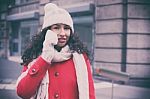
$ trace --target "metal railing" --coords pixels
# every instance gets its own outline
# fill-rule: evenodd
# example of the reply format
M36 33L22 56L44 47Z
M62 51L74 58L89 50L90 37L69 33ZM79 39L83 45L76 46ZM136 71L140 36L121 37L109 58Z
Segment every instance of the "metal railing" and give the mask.
M112 84L111 97L111 99L113 99L114 95L114 81L119 81L128 82L130 78L130 74L124 72L120 72L114 71L108 69L102 68L96 68L95 70L96 74L100 76L105 77L111 80Z

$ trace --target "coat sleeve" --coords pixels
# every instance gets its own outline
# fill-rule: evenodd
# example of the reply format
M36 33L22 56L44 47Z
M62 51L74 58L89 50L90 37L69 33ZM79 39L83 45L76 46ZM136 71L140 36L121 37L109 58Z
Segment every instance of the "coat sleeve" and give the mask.
M28 99L34 95L35 95L36 91L37 91L41 81L42 81L43 78L46 73L47 70L49 65L46 61L39 56L36 60L30 67L29 69L29 66L24 66L24 68L21 75L19 77L17 83L17 88L16 88L18 96L22 97L24 99Z
M87 65L88 76L89 86L89 95L90 99L95 99L95 94L94 83L92 75L91 67L90 62L87 56L84 54L85 61Z

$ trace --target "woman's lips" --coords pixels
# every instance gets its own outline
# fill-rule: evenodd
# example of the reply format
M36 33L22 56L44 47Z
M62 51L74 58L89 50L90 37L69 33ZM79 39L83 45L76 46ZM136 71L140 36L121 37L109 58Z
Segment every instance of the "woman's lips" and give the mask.
M66 39L64 38L58 38L58 42L61 43L65 43L66 41Z

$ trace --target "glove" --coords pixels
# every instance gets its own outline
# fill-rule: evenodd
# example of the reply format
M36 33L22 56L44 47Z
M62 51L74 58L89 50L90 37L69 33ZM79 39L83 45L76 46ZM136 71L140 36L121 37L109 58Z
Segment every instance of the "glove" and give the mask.
M43 43L43 47L41 56L46 62L51 63L51 61L53 58L55 53L54 46L55 45L57 44L58 40L57 34L50 30L48 30L45 36L45 39Z
M46 48L48 47L46 46L52 45L53 45L53 46L57 44L58 40L57 34L50 30L48 30L45 36L45 39L43 43L43 48L47 47ZM44 50L45 50L45 49L44 48Z

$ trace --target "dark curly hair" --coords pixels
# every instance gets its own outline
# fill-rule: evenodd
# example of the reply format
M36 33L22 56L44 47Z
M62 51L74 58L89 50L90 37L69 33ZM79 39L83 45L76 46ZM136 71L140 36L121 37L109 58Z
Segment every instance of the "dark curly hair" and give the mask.
M28 65L32 60L36 58L42 53L43 43L45 39L46 31L47 33L48 28L43 29L40 33L39 33L33 36L29 44L25 50L21 58L23 61L21 64L22 65ZM86 46L80 41L79 37L76 33L72 33L72 32L71 30L71 34L69 39L67 43L70 49L79 53L79 54L83 53L87 54L88 58L90 54L90 53Z

